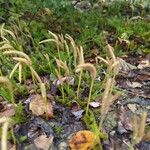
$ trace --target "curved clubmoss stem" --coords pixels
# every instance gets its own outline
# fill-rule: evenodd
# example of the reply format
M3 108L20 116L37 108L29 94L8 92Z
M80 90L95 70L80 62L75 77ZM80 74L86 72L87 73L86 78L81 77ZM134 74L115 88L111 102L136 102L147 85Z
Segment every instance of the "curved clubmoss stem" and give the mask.
M105 119L104 115L102 115L100 120L99 127L99 128L101 131L102 127L104 121L104 117Z
M15 136L13 127L11 127L11 130L10 130L12 138L13 143L16 144L17 141Z
M91 99L91 95L93 87L94 82L94 78L92 78L90 89L88 100L86 110L86 117L88 114L90 101Z
M64 104L65 102L65 96L64 91L63 84L61 84L61 89L63 101Z
M33 74L33 77L34 75L40 84L42 83L42 82L41 78L39 76L35 70L34 70L32 66L29 66L30 69L32 74Z
M80 72L80 73L78 85L77 92L77 100L79 96L79 92L81 83L83 71Z
M103 150L101 140L99 140L99 150Z
M63 82L62 81L60 87L61 85L61 90L63 101L64 103L65 101L65 96L64 91ZM60 67L58 65L58 70L59 74L61 74ZM61 80L60 78L59 80Z
M46 88L44 83L42 83L40 84L41 92L42 96L44 100L46 108L46 118L48 121L48 108L47 107L48 105L46 92Z
M134 150L134 143L132 141L130 145L130 150Z
M58 56L59 60L61 60L60 51L58 43L56 46L57 48Z
M7 150L7 135L9 123L7 120L6 123L5 121L2 127L2 133L1 142L1 146L2 150Z
M42 81L39 75L37 74L37 72L30 66L31 74L32 74L32 77L34 82L35 81L35 78L39 83L40 84L40 90L41 90L41 93L45 103L45 107L46 107L46 119L48 119L47 96L46 96L46 87L45 87L45 84ZM34 83L35 83L35 82Z

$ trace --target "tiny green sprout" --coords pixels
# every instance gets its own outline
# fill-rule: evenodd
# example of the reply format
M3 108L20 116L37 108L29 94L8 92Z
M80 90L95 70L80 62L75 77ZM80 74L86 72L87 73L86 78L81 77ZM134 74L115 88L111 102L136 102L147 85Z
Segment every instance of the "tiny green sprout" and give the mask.
M55 126L54 129L57 135L59 135L63 130L62 126Z
M92 88L93 90L94 79L96 78L97 72L95 67L93 67L95 66L90 63L85 63L83 64L79 64L76 68L76 72L81 72L79 71L85 70L89 71L90 74L92 79L91 82L89 95L86 109L86 115L88 115L90 101L91 99Z

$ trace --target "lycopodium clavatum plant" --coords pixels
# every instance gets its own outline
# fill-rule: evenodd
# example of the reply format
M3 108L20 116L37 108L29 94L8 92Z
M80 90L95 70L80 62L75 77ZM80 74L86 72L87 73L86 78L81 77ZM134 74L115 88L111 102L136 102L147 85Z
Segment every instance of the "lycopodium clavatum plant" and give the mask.
M91 100L91 96L93 87L94 81L97 75L97 73L96 69L93 64L89 63L85 63L83 64L79 64L76 68L76 73L81 72L79 71L85 70L89 71L89 73L91 77L91 81L90 90L87 103L86 111L86 115L88 115L90 100Z
M43 98L44 98L45 102L46 111L47 109L47 100L45 84L42 81L40 77L36 71L34 69L32 65L32 62L29 56L23 52L16 50L13 47L9 41L9 40L6 39L3 30L5 31L5 30L2 25L1 30L1 37L4 41L3 48L2 50L4 50L3 55L10 55L14 61L18 62L17 63L14 67L9 75L9 78L13 78L12 77L18 68L19 79L18 79L21 84L22 80L22 72L23 66L25 66L29 67L29 68L31 72L32 78L35 85L35 81L37 81L40 86L41 93ZM15 40L15 37L13 33L11 31L7 30L6 30L8 33L12 35ZM7 46L6 44L7 42ZM46 112L47 115L47 111ZM10 89L10 86L9 87Z
M57 50L58 54L59 61L60 59L61 61L60 48L64 48L63 47L62 41L64 44L64 38L62 36L58 36L50 31L47 32L54 38L47 39L40 42L40 44L50 42L54 42L56 45Z
M83 49L81 45L77 50L79 58L79 64L84 64L84 58ZM82 78L83 70L80 71L80 72L78 84L77 91L77 100L79 96L81 82Z
M101 116L99 126L100 130L101 129L105 118L108 112L110 107L114 102L121 94L120 92L115 92L117 93L113 94L113 87L115 86L115 82L113 78L107 77L106 80L104 88L104 91L102 95L102 103L100 111L101 112Z
M1 117L0 120L0 126L2 123L2 128L1 143L1 149L3 150L7 150L7 138L8 130L10 127L11 129L14 123L12 119L8 117Z
M32 78L35 85L35 81L37 81L40 86L41 93L43 98L44 98L45 102L45 106L47 111L47 102L46 89L45 85L42 81L40 77L37 72L33 69L32 65L32 61L31 60L25 53L16 51L6 51L3 53L7 55L10 54L18 55L18 57L13 57L13 61L14 60L18 62L13 69L10 75L9 74L10 79L15 72L18 67L19 69L19 80L21 84L21 76L22 70L22 66L26 66L29 67L29 68L31 72ZM19 67L20 65L20 69Z
M111 47L108 43L106 47L107 48L110 56L110 59L109 57L105 57L107 58L105 59L101 57L100 56L96 57L96 61L97 63L99 58L105 65L106 63L107 68L106 75L104 81L103 80L104 91L102 95L102 104L100 112L101 112L101 117L99 125L100 130L101 129L105 118L108 112L110 107L113 103L121 94L121 93L117 91L115 94L113 91L114 86L115 88L115 78L116 76L119 72L120 63L118 59L115 56L113 51L114 51L113 47Z
M134 145L140 142L143 138L145 134L145 129L147 116L147 112L143 112L140 117L139 119L138 117L135 113L133 116L131 124L132 124L132 131L133 131L131 143L130 148L130 150L134 150Z

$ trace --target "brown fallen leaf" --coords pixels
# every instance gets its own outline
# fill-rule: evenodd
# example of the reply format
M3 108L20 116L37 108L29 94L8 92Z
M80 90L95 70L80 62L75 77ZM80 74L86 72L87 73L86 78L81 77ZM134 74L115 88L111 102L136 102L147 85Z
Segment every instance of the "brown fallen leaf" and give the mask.
M92 132L87 130L84 130L80 131L74 134L69 141L69 143L71 150L90 150L95 146L96 142L96 135Z
M48 137L45 135L40 135L40 136L35 139L34 138L34 143L36 146L38 150L49 150L53 141L53 136Z
M14 145L8 150L16 150L16 145Z
M150 141L150 131L149 131L143 136L142 140L146 141Z
M0 117L5 116L6 117L10 117L15 115L15 109L13 105L13 104L8 103L8 102L3 101L1 102L0 103Z
M118 127L121 127L120 130L121 128L127 130L125 131L130 130L132 130L132 128L129 116L128 117L127 111L124 106L121 106L118 114L119 116L118 115L119 120L118 123Z
M136 110L137 112L137 105L135 104L128 104L127 106L134 114L135 112Z
M120 70L125 72L129 72L128 71L138 68L136 66L132 65L131 64L126 62L126 61L121 58L117 57L119 58L117 58L120 64Z
M147 59L143 60L142 60L137 67L139 69L143 69L147 67L150 67L150 61Z
M53 84L57 86L55 87L57 87L61 84L65 82L70 85L74 85L74 80L76 80L72 77L61 77L61 78L53 81Z
M142 84L138 82L131 82L127 81L127 85L132 88L141 88L142 86Z
M51 117L49 118L53 117L53 111L51 103L48 101L46 105L45 102L44 98L41 96L41 95L37 94L38 95L34 95L31 99L31 101L29 105L29 109L31 110L34 115L39 116L45 116L47 110L47 113L48 117ZM47 104L47 109L46 107Z

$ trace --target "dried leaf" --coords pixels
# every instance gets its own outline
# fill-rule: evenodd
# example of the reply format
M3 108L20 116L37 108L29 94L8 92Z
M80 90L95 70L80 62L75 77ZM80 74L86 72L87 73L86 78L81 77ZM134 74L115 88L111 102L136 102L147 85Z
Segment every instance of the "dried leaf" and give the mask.
M69 143L71 150L91 150L95 145L96 135L92 132L87 130L84 130L80 131L74 134L72 138L70 139Z
M44 98L40 95L36 94L38 95L34 95L31 99L30 103L29 108L32 112L33 114L37 116L41 116L45 115L45 114L47 110L48 116L49 117L53 117L53 111L52 106L50 102L46 102L48 103L46 104L45 105L45 101ZM46 106L46 105L47 105L47 109Z
M74 85L75 79L72 77L59 77L61 78L53 81L53 85L56 85L57 88L60 84L65 82L70 85Z
M84 110L83 109L76 111L72 111L72 114L77 118L75 119L79 119L82 118Z
M150 141L150 131L148 132L143 136L142 140L146 141Z
M131 124L130 119L125 108L123 107L125 106L121 106L120 109L119 115L119 119L118 123L121 123L117 126L120 126L121 124L122 128L124 128L126 130L132 130L132 128Z
M11 117L11 116L15 115L15 110L12 104L11 104L4 102L0 102L0 109L1 107L0 112L0 117L3 116L7 117Z
M100 102L90 102L90 106L94 108L96 108L100 106Z
M127 85L132 88L141 88L142 86L143 85L138 82L131 82L127 81Z
M135 143L139 143L143 138L145 134L145 129L147 117L147 112L144 112L142 113L140 118L139 119L135 113L132 120L132 126L133 134L133 138Z
M135 104L128 104L127 107L134 113L137 109L137 105Z
M8 150L16 150L16 145L14 145Z
M117 58L120 63L120 69L123 71L127 72L134 69L137 69L137 67L133 65L131 65L131 64L126 62L126 61L121 58Z
M37 149L48 150L49 150L51 145L53 141L53 137L52 136L48 137L45 135L41 135L35 139L34 140L35 146L36 144Z
M143 69L147 67L150 67L150 62L147 58L146 60L142 60L138 66L136 67L139 69Z

